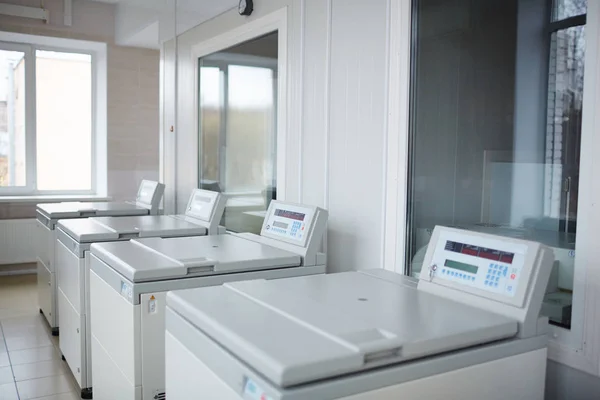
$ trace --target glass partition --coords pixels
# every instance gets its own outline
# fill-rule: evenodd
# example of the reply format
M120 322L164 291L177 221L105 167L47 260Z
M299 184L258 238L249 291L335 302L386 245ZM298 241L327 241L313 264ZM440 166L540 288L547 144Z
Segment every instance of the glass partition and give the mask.
M199 59L199 187L222 192L228 197L222 224L230 231L260 233L266 210L271 200L276 199L276 158L278 34L274 32Z
M553 5L544 0L464 1L414 0L411 114L407 273L419 275L433 226L444 225L541 242L553 248L556 259L542 310L554 324L570 329L576 240L585 38L585 0L556 0Z

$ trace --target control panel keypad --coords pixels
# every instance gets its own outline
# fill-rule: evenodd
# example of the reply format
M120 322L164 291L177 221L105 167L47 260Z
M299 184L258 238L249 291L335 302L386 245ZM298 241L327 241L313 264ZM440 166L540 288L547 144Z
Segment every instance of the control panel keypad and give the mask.
M290 233L292 237L296 237L301 238L303 233L302 231L303 231L302 223L298 222L294 222L291 227L291 229Z
M509 295L514 295L516 288L518 269L506 265L495 263L490 263L485 270L480 270L476 273L469 273L451 268L441 268L438 272L441 276L448 280L464 283L469 283L476 286L483 285L485 288L494 292L503 292Z
M496 289L502 286L502 278L506 278L508 271L508 267L503 265L494 263L490 263L487 270L484 285L490 288L494 288Z

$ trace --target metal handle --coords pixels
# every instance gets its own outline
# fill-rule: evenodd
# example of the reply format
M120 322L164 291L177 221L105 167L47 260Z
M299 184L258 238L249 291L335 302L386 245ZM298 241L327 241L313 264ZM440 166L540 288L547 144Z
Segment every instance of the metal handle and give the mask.
M429 271L429 280L431 281L433 278L438 268L436 264L430 266Z
M80 331L78 327L77 330L76 330L79 335Z

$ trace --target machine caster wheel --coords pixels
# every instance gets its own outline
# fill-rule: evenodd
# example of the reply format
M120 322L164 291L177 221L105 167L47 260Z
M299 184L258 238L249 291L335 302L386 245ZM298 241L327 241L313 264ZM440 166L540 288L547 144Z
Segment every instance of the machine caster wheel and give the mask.
M66 362L66 359L64 355L61 356L62 360Z
M92 388L86 388L81 390L81 398L84 399L91 399L93 398L92 393Z
M42 309L40 307L39 312L39 313L43 315L44 314Z
M52 328L51 333L52 331L52 336L59 336L59 328Z

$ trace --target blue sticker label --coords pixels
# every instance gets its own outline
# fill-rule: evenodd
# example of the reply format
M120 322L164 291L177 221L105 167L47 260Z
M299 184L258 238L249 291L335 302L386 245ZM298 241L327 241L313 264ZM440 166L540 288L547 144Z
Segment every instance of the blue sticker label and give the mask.
M251 400L274 400L269 396L251 379L246 377L246 383L244 387L244 391L243 395L244 399Z

